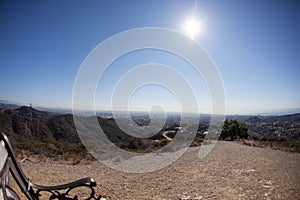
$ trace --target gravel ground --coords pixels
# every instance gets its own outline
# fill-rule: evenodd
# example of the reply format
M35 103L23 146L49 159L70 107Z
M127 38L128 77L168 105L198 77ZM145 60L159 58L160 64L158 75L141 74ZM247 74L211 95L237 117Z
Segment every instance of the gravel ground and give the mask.
M27 176L32 178L33 183L44 185L53 185L60 184L75 180L80 178L89 176L95 179L98 184L96 190L97 193L106 195L107 199L134 199L138 200L143 199L167 200L180 199L256 199L300 199L300 154L246 146L232 142L218 142L216 146L213 150L205 159L198 159L198 148L191 148L179 159L171 165L155 172L138 174L128 173L114 170L98 162L87 163L83 163L76 165L72 165L51 161L35 163L27 161L23 162L21 166Z

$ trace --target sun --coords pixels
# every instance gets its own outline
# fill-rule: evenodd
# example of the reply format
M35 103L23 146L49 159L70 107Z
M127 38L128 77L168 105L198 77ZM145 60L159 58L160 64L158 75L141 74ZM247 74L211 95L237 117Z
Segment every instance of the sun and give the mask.
M202 23L195 17L193 16L189 18L184 22L183 26L183 30L186 35L190 38L194 40L197 34L199 34L203 27L202 28Z

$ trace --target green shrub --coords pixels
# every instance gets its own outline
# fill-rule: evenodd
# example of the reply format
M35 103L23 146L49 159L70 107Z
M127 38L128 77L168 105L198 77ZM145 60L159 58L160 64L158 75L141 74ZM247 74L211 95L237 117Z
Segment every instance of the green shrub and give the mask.
M222 131L220 137L221 140L228 140L228 139L232 141L235 139L247 139L248 137L248 129L245 124L241 124L236 120L225 120Z

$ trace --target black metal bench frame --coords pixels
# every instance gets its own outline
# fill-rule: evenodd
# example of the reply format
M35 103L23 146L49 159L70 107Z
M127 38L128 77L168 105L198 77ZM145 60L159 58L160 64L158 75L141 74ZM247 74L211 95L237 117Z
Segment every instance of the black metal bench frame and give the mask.
M0 172L0 191L1 189L5 200L15 199L19 199L18 195L15 192L8 184L8 179L9 171L12 176L21 190L29 200L37 200L41 197L41 192L46 192L50 193L49 199L69 200L70 199L78 199L78 195L72 196L74 197L69 196L70 191L76 188L81 187L87 187L90 191L89 197L85 200L100 199L102 196L96 197L94 187L96 186L96 182L91 178L83 178L79 180L66 184L55 186L43 186L32 183L30 178L27 178L17 162L10 143L6 135L1 131L0 137L0 141L3 141L7 152L7 158L3 167ZM10 194L11 198L6 194L9 192Z

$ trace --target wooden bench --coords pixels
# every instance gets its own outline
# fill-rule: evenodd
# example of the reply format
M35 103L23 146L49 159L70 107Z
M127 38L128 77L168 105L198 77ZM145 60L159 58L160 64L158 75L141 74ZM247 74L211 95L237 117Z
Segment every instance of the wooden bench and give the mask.
M88 190L88 197L84 197L83 199L91 200L94 199L102 200L101 196L96 197L94 187L96 186L96 182L91 178L85 178L69 183L61 185L55 186L45 186L37 185L31 182L31 179L26 177L16 160L16 159L9 141L6 135L2 131L0 134L0 196L0 200L16 200L20 199L20 198L15 191L9 184L9 173L15 181L22 192L23 192L27 199L31 200L46 199L41 195L48 194L49 199L69 200L72 199L79 199L78 195L71 196L71 193L75 191L73 189L81 187Z

